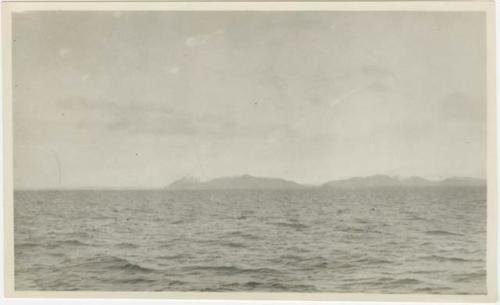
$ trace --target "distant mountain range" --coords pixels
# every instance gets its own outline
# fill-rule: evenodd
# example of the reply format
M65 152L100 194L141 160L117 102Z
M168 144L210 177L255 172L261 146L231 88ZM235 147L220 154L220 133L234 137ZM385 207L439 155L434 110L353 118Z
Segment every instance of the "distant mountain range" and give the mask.
M235 189L294 189L317 188L364 188L387 187L409 187L442 186L486 186L486 180L467 177L453 177L438 181L433 181L419 177L413 177L401 178L384 175L378 175L363 177L355 177L347 179L330 181L319 185L304 185L288 180L276 178L261 177L257 177L249 175L244 175L233 177L223 177L205 181L190 177L179 179L168 185L166 189L173 190L214 190L218 189L222 190Z
M231 177L226 177L218 178L204 182L202 182L197 179L189 177L190 178L183 178L172 183L166 188L171 189L181 189L185 190L198 189L205 189L209 190L214 189L294 189L303 188L305 187L295 182L282 179L274 178L255 177L248 175L241 175L243 176Z
M380 187L403 186L415 186L413 187L422 186L482 186L487 184L485 180L467 177L453 177L438 181L433 181L420 177L411 177L401 178L382 175L374 175L376 176L361 177L357 177L341 180L330 181L322 185L324 187L340 187L347 188L370 187Z

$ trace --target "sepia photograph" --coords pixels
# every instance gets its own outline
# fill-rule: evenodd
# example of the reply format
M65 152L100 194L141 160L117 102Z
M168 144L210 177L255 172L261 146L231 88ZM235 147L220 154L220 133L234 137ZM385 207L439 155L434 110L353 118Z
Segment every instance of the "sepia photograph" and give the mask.
M495 120L493 59L491 53L491 2L454 9L453 4L431 9L372 5L344 8L331 4L242 4L181 3L142 8L138 5L72 5L12 4L7 12L8 28L3 35L10 70L7 74L10 94L3 100L7 179L5 216L6 232L6 273L13 293L67 292L66 298L90 292L144 292L181 293L198 298L196 293L243 293L251 300L253 292L279 299L281 292L302 295L374 295L488 297L496 296L496 235Z

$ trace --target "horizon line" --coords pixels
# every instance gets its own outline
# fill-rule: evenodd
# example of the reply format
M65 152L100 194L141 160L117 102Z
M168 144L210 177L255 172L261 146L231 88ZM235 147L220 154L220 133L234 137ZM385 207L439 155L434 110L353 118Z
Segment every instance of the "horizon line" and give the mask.
M482 178L470 176L462 176L456 175L435 179L414 175L409 176L397 175L376 174L360 176L351 176L344 178L333 179L318 183L303 183L293 180L279 177L267 176L260 176L248 174L239 174L241 175L225 176L221 176L197 181L203 183L222 178L236 178L246 176L257 178L278 179L298 184L307 187L320 187L327 183L331 182L347 180L355 178L364 178L380 176L398 179L419 178L432 182L437 183L453 178L466 178L480 180L487 182L488 178ZM163 186L148 187L146 186L122 186L124 187L116 186L80 186L82 187L74 186L48 187L18 187L20 188L12 187L13 191L49 191L93 190L114 191L127 190L163 190L168 189L168 186L177 181L189 177L199 179L195 176L187 175L173 180L169 183Z

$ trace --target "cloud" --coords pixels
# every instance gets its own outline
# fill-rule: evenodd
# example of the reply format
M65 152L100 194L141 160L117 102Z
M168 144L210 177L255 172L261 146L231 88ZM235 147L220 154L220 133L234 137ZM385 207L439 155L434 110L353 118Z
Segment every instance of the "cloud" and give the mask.
M264 136L269 132L273 130L276 126L264 124L244 124L237 121L233 116L216 113L205 113L197 118L196 121L199 133L211 137L221 138L242 137L248 138Z
M90 74L88 73L86 73L82 75L81 78L82 81L86 81L90 78Z
M84 129L94 129L106 131L119 132L180 135L192 134L196 131L196 127L190 117L176 112L171 108L158 104L139 102L114 102L89 100L81 98L75 97L58 101L56 104L58 111L64 113L66 124L70 124L77 128Z
M169 73L174 75L179 73L180 69L179 67L175 66L171 67L168 70Z
M189 118L184 116L159 114L142 113L134 116L124 117L120 117L105 126L111 131L124 131L130 133L156 135L171 135L175 136L180 135L195 135L197 130L195 123Z
M90 100L76 97L60 100L56 104L57 110L64 113L64 125L70 125L79 129L98 130L113 132L124 132L132 134L139 134L185 136L192 136L197 135L215 139L217 138L224 139L237 137L252 138L265 137L269 132L283 131L288 126L277 124L246 124L239 122L232 116L214 112L207 112L197 115L190 111L183 111L164 106L160 103L128 102L115 102Z
M329 105L332 106L339 105L349 101L349 100L362 93L368 92L384 92L389 90L394 87L395 77L389 70L373 65L367 65L362 67L343 80L342 90L339 90L335 97L331 99ZM311 105L320 105L319 101L312 100Z
M380 67L376 65L365 65L361 67L360 72L370 76L375 77L384 76L390 74L390 73L387 69Z
M131 102L122 101L118 102L104 101L92 100L79 97L69 97L71 98L62 99L56 102L56 106L64 110L78 109L79 111L86 110L92 110L113 113L133 113L142 111L147 112L174 113L172 108L164 106L160 103Z
M220 29L216 31L211 33L190 36L185 39L185 43L188 47L192 48L200 46L205 44L216 37L222 35L225 31L222 29Z
M64 57L70 53L70 49L65 47L61 48L60 48L58 52L61 57Z
M329 105L337 105L349 100L350 98L363 91L372 85L371 83L367 83L369 84L364 84L356 86L350 90L349 90L331 101Z
M443 97L439 105L439 115L445 120L456 120L464 122L473 122L483 124L486 122L486 101L479 98L474 98L462 92L452 92Z
M390 70L373 65L366 65L361 68L361 72L365 77L370 84L370 89L377 91L384 91L388 90L394 86L395 80L395 76Z

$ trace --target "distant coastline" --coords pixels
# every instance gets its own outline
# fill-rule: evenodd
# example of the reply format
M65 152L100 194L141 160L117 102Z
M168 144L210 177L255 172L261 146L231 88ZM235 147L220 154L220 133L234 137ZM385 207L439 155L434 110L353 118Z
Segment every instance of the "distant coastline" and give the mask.
M464 187L471 186L486 186L486 180L482 179L467 177L451 177L436 181L431 180L416 176L408 177L397 177L385 175L376 175L360 177L354 177L346 179L328 181L317 185L307 185L298 183L294 181L279 178L265 177L258 177L250 175L243 175L231 177L222 177L204 181L198 179L193 177L185 177L177 180L166 186L165 190L219 190L242 189L307 189L350 188L359 188L392 187L421 187L444 186Z
M18 188L14 187L14 192L33 191L129 191L194 190L271 190L328 189L348 189L369 188L394 187L486 187L487 181L484 179L469 177L450 177L438 180L432 180L416 176L406 177L383 175L359 176L344 179L332 180L316 184L306 184L280 178L253 176L254 175L243 174L245 175L222 177L207 180L203 180L190 176L181 178L176 180L164 187L102 187L92 186L80 187L28 188Z

